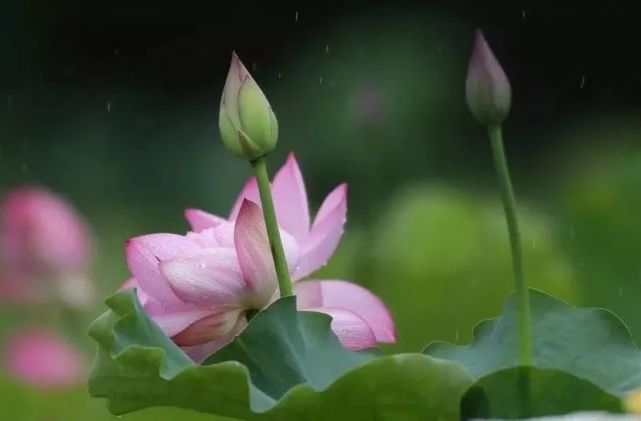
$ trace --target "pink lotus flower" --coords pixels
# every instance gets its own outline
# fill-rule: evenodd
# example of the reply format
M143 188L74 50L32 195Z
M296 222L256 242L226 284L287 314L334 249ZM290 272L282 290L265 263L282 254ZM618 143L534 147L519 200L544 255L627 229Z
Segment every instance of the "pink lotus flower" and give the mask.
M0 281L0 296L14 300L25 301L40 301L48 298L54 294L71 305L81 306L90 301L93 290L85 275L85 271L91 248L88 230L85 224L70 206L64 200L45 189L36 187L22 187L9 193L0 206L0 249L4 274Z
M123 287L137 286L140 301L146 311L168 336L199 362L232 339L246 326L246 312L262 309L278 297L277 281L261 210L256 181L252 178L246 183L228 219L190 208L185 213L194 231L183 236L172 234L152 234L131 239L127 246L127 261L133 276ZM273 182L273 196L286 256L293 280L297 281L324 265L338 245L346 218L346 185L342 184L328 195L311 223L303 178L294 156L290 155L286 163L277 173ZM394 325L389 311L378 297L358 285L340 280L313 280L294 284L299 309L325 313L332 316L331 328L345 347L354 350L372 347L378 342L395 342Z
M5 361L9 373L15 377L27 383L46 388L59 388L71 386L79 383L84 379L85 367L85 361L81 354L62 338L47 330L26 330L9 339L5 347L6 352Z

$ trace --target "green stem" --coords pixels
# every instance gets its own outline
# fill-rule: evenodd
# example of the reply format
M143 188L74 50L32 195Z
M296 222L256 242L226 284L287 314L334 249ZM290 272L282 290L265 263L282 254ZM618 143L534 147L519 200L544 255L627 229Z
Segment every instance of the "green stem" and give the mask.
M264 155L250 162L253 168L256 176L262 205L262 209L275 268L281 297L289 296L293 295L289 271L281 239L272 198L270 184L266 166L266 156Z
M510 178L508 166L504 150L501 125L487 126L492 146L495 166L499 182L504 210L506 217L512 256L517 302L520 360L523 365L529 365L532 361L530 304L524 276L522 252L518 222L516 211L516 203Z

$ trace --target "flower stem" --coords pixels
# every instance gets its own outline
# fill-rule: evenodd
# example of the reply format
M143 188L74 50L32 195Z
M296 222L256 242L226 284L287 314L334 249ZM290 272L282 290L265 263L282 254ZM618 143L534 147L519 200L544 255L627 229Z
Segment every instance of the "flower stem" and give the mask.
M516 211L516 204L503 144L502 130L500 125L488 126L488 133L492 146L495 166L499 182L504 210L507 222L513 265L517 303L519 342L519 352L521 364L528 365L532 362L531 329L531 319L529 298L524 276L522 252L518 222Z
M263 214L266 226L271 251L274 262L281 297L284 297L293 295L289 271L281 239L272 198L270 184L266 166L266 154L252 161L251 162L257 179Z

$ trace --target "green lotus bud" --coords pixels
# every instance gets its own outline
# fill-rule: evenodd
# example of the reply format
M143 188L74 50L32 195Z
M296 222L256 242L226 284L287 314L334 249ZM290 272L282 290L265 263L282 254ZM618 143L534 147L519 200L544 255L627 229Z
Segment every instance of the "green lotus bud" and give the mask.
M219 128L223 142L228 149L238 156L251 160L255 159L274 149L278 136L278 123L267 99L234 51L221 100L219 116Z
M501 66L492 52L485 39L481 30L477 30L474 48L469 64L466 82L466 97L468 105L472 113L479 122L486 125L497 125L502 123L509 113L511 102L511 90L509 82Z

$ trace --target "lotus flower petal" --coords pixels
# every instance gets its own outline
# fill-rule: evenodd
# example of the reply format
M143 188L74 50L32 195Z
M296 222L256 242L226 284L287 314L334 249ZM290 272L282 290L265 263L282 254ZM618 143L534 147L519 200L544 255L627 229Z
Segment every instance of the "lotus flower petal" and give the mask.
M243 278L235 251L229 248L205 249L197 255L180 256L160 263L160 270L177 296L184 302L204 306L228 305L240 301L248 292L248 285Z
M346 219L347 207L347 184L342 184L337 187L327 196L320 209L312 227L311 232L305 241L301 244L301 255L298 267L294 274L295 279L303 278L316 270L325 264L329 259L335 250L342 236Z
M202 248L198 243L183 236L172 234L153 234L130 239L127 244L126 251L128 265L131 272L145 293L164 303L178 305L182 303L176 296L159 269L159 263L183 254L196 253Z
M198 209L186 209L184 213L186 218L190 224L193 231L195 232L199 232L209 228L213 228L226 221L224 218L220 217Z
M327 314L332 317L331 328L334 333L344 347L350 350L357 350L374 347L376 344L376 338L372 330L366 321L360 317L355 313L345 309L330 307L307 308L307 311L313 311Z
M241 207L238 218L236 222L235 235L236 250L241 270L245 279L248 283L264 301L263 305L268 302L276 288L276 274L266 229L261 209L256 204L246 200ZM298 252L295 240L286 233L281 232L281 237L287 260L291 270L297 264Z
M251 177L245 184L234 205L230 214L229 221L235 221L237 217L244 200L248 200L256 204L260 205L261 201L260 200L258 188L257 181L255 177Z
M309 208L306 191L302 175L294 154L291 152L285 164L276 174L273 181L272 193L279 226L293 236L299 242L304 241L309 234L310 224Z
M326 307L345 309L354 313L366 322L374 334L377 342L392 343L396 342L395 333L395 327L390 312L381 299L368 290L356 284L340 280L319 280L299 282L295 286L295 293L297 297L298 307L303 310L311 308Z

